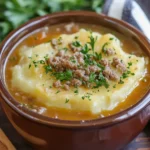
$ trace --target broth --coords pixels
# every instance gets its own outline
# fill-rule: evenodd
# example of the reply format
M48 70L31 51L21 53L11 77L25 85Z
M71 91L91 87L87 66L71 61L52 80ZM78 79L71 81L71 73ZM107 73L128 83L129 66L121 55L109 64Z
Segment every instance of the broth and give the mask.
M7 62L6 69L6 81L9 91L14 98L19 102L30 109L34 111L38 112L43 115L46 116L53 118L65 120L86 120L95 119L100 117L104 117L112 115L122 111L132 106L138 102L143 96L147 91L150 85L150 75L149 77L150 69L150 65L148 62L146 76L140 82L139 86L137 86L131 94L127 97L125 101L121 103L114 109L110 111L104 111L99 115L94 115L89 112L77 112L69 110L57 108L47 107L43 105L40 103L36 103L34 102L34 98L28 94L22 92L17 89L12 88L11 85L11 77L12 79L11 68L14 66L18 63L19 57L18 53L21 47L24 46L33 47L35 46L46 42L53 38L54 38L64 33L70 34L74 33L78 31L82 28L86 29L90 29L93 31L99 32L101 34L111 33L113 34L121 41L123 50L131 54L135 54L137 56L146 56L142 51L141 49L132 39L124 37L124 36L118 33L104 27L95 25L90 25L77 23L72 29L71 31L67 32L64 27L66 24L55 25L51 27L41 29L33 33L32 33L20 42L15 49L10 55Z

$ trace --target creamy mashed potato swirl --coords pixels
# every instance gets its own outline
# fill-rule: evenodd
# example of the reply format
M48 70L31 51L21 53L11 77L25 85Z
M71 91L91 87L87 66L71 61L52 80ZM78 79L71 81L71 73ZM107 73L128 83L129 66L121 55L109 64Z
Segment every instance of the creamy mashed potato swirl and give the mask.
M94 114L99 114L103 111L108 110L113 110L119 103L123 102L132 91L139 85L139 81L144 77L145 71L145 62L144 57L138 57L134 55L130 55L122 50L120 41L112 34L108 34L102 35L96 32L90 32L86 30L82 29L78 32L73 34L64 34L60 35L57 39L61 37L62 43L58 45L57 50L51 42L44 43L34 47L25 47L21 48L19 54L20 58L19 63L12 68L12 81L11 79L12 86L18 89L23 92L27 93L36 99L34 100L48 107L62 108L75 111L88 111ZM119 81L106 79L109 87L103 86L96 88L87 88L83 86L78 87L69 86L69 90L65 90L61 88L52 87L57 80L55 76L45 72L45 69L42 62L45 61L45 58L54 57L58 52L60 50L64 48L68 48L69 43L75 40L76 36L82 45L83 45L91 41L89 37L91 36L96 39L94 44L94 52L101 54L102 58L108 60L108 62L112 63L114 58L115 57L119 58L124 64L127 68L128 73L122 75L118 69L112 67L115 74L119 77ZM115 52L113 55L107 55L103 52L106 48L111 49ZM72 55L71 50L66 50L66 55ZM92 51L89 52L92 53Z

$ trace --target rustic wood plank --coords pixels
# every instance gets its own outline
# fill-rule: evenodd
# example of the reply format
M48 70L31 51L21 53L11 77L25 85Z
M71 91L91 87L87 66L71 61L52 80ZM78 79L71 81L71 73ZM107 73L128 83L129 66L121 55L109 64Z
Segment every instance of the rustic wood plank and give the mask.
M7 137L1 129L0 130L0 150L16 150L16 148L15 148Z

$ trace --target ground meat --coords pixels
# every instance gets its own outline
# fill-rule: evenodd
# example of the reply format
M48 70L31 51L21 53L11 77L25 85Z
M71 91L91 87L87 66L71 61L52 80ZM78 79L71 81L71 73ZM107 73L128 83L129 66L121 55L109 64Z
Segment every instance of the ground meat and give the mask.
M109 61L106 59L102 59L101 61L100 59L100 64L104 66L108 66L109 65Z
M81 66L82 65L85 63L84 59L80 57L79 59L78 57L78 62Z
M74 55L80 65L83 65L84 63L84 57L82 53L80 52L75 52L75 54Z
M47 62L48 62L48 64L54 67L59 66L60 62L58 57L53 57L55 58L49 58Z
M73 55L77 58L84 58L84 56L81 52L77 52Z
M87 82L88 80L89 82L89 76L83 76L83 78L82 79Z
M90 71L89 68L86 68L85 70L85 74L88 75L90 75Z
M91 73L95 73L96 77L96 79L98 79L98 75L101 70L96 64L92 65L87 65L89 66L85 67L84 54L81 52L80 52L82 49L79 44L79 47L74 46L73 43L69 44L70 49L73 51L73 55L70 56L70 55L65 52L65 50L61 50L56 53L56 55L51 58L48 59L47 62L52 68L54 71L59 72L64 72L68 70L72 70L71 79L69 77L69 80L62 84L60 80L58 80L55 82L53 84L54 87L59 88L61 87L66 90L69 90L70 86L74 86L74 87L83 85L88 86L86 85L93 86L89 81L90 75ZM110 63L107 59L103 59L96 63L99 63L106 68L104 70L103 72L102 72L106 80L110 80L117 81L119 80L119 77L113 71L110 67ZM122 66L124 65L118 58L114 58L112 64L113 66L122 70L126 66ZM58 46L61 41L61 37L59 41L59 39L52 39L52 41L51 41L53 46ZM114 54L114 50L110 49L107 49L106 52L107 55L112 55ZM95 56L89 58L89 61L98 61L93 57Z
M51 42L52 45L55 46L57 45L57 39L52 39Z
M82 84L83 83L79 80L74 78L74 79L71 80L71 85L76 86L81 86Z
M95 73L100 71L100 68L98 66L92 65L94 66L89 66L89 70L90 72L94 72Z
M123 73L127 70L126 65L122 62L121 61L119 58L115 57L113 59L112 65L116 68L118 69Z
M70 85L71 83L72 82L68 81L64 84Z
M107 48L105 52L108 56L116 54L115 53L115 51L113 49L109 48L108 49Z
M119 79L119 77L112 71L110 67L106 66L104 72L103 70L103 75L108 79L115 81L118 81Z
M52 46L56 49L58 49L58 45L62 44L62 38L60 37L59 39L55 39L55 38L51 40L51 42Z
M77 65L76 64L71 62L72 61L67 60L69 61L63 60L62 64L61 64L64 68L73 70L76 69L77 69Z
M56 88L58 88L62 86L60 80L57 80L57 81L53 83L53 86Z
M61 57L65 55L65 51L63 50L61 50L55 55Z
M65 90L69 90L69 85L65 84L64 83L64 88Z
M80 69L76 70L75 69L74 73L76 77L80 77L81 78L85 76L85 70L78 70Z

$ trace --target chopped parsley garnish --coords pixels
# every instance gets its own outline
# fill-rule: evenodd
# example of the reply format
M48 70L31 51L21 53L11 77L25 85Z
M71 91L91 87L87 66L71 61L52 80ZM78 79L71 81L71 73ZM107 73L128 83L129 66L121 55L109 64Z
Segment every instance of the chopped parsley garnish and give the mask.
M128 66L132 66L132 62L130 62L129 61Z
M115 38L109 38L109 40L113 40Z
M38 61L33 60L33 63L36 68L38 65Z
M62 44L62 37L59 37L57 41L58 45Z
M92 49L93 52L94 50L95 44L97 40L98 37L96 35L95 39L92 35L88 38L90 38L90 42L88 42L90 45Z
M89 93L86 93L85 95L81 97L83 99L81 100L88 99L90 101L91 101L91 97L89 97L93 94Z
M82 44L78 41L74 41L73 43L72 41L72 45L76 47L80 47L81 45Z
M65 52L69 50L67 49L69 48L65 47L62 49L60 49L65 51Z
M94 82L97 75L93 72L92 72L89 77L89 82Z
M119 80L118 84L124 84L124 82L121 78L120 81Z
M73 93L78 94L79 90L78 92L78 88L73 91L75 92Z
M101 60L102 58L102 54L100 52L99 54L96 52L95 51L94 56L96 60Z
M75 36L75 39L78 39L78 36Z
M52 71L52 69L50 65L45 65L44 67L46 74Z
M81 52L84 54L86 54L91 50L89 49L87 44L85 44L82 48Z
M106 45L107 47L109 43L107 41L102 47L102 52L106 53L106 49L107 51L106 47Z
M61 91L59 90L55 92L57 93L55 94L57 94Z
M68 97L67 99L66 97L65 103L68 103L69 101Z
M49 55L47 53L44 57L44 58L46 62L49 58Z
M116 88L116 85L113 85L113 88Z
M70 80L71 80L73 76L72 71L71 70L67 70L63 72L55 72L54 75L56 78L57 79L61 81L67 80L65 81Z
M95 87L94 85L94 88L98 88L102 86L104 86L106 88L110 87L109 86L109 85L106 79L103 75L102 72L100 72L97 80L95 81L96 85Z
M32 65L30 63L28 67L31 68Z
M91 54L87 54L85 55L84 56L85 66L92 65L93 65L93 60L91 59L92 55Z

